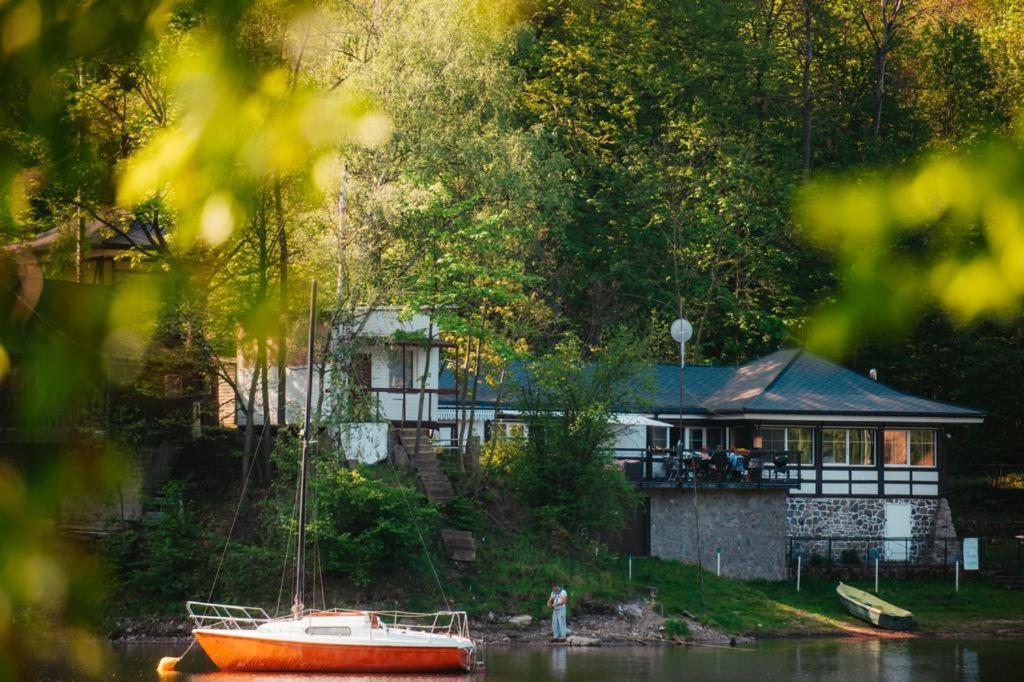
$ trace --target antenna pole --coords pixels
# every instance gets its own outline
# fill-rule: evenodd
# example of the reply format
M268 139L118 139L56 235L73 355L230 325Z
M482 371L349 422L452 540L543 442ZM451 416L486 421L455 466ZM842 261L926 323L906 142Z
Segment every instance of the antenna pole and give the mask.
M299 506L296 581L292 613L296 619L300 618L304 609L305 555L304 549L305 541L307 485L308 447L310 441L314 347L317 283L314 279L311 284L308 338L307 373L304 424L302 435L301 459L299 469Z

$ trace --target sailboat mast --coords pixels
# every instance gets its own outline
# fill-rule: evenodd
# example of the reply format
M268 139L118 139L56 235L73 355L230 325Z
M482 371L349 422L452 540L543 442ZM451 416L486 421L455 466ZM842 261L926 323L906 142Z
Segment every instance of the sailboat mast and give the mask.
M305 537L306 515L308 448L310 440L313 372L314 360L314 342L317 283L314 279L311 284L307 364L307 380L305 402L305 410L299 476L298 533L296 579L294 599L292 610L295 617L299 618L304 608L305 556Z

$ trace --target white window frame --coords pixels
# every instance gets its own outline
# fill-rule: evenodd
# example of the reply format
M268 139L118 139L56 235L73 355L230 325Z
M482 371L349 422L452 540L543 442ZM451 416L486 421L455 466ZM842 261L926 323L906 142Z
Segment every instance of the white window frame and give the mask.
M811 437L810 441L811 449L811 453L805 453L805 463L809 462L813 464L815 455L814 450L815 446L812 427L792 425L778 425L772 424L761 427L762 431L765 429L780 429L784 431L783 438L783 449L787 452L791 450L789 446L789 437L788 430L793 429L807 430L811 431ZM762 437L763 440L763 432Z
M670 436L671 427L665 426L651 426L650 429L651 429L650 433L652 437L651 442L648 442L648 448L671 449ZM656 431L662 431L664 436L660 443L654 441L653 436Z
M388 381L387 385L389 389L411 390L415 389L416 379L415 367L416 363L416 349L403 346L399 346L389 350L387 355ZM395 385L395 369L399 372L399 386Z
M893 468L938 469L938 454L937 449L938 435L936 429L907 428L886 428L883 432L902 432L907 434L904 451L905 459L905 464L890 464L885 461L885 454L884 449L885 441L883 433L883 450L882 454L884 467ZM911 432L926 432L931 434L931 442L933 458L933 464L913 464L911 458Z
M850 467L866 469L875 468L878 454L876 442L874 437L869 438L872 452L872 462L868 464L854 464L850 463L850 433L853 431L866 431L872 434L871 429L851 427L823 427L822 432L822 466L827 467ZM844 432L844 446L845 462L824 462L825 439L824 431L840 431Z

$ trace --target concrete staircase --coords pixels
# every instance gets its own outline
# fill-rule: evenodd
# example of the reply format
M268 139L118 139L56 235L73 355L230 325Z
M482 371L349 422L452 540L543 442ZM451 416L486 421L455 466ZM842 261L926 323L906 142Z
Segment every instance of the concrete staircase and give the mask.
M416 473L417 482L431 503L441 506L451 501L454 497L454 490L450 480L441 467L440 462L428 435L421 431L418 439L416 428L399 428L397 432L398 440L405 452L412 467ZM447 528L443 528L441 533L446 555L452 560L460 562L475 562L476 554L474 537L470 531Z
M416 474L417 482L431 503L438 505L443 505L453 500L454 494L451 482L442 469L429 436L423 431L417 439L417 430L413 428L401 428L397 430L398 438L408 457Z
M447 556L451 559L457 561L470 563L475 561L476 556L475 545L475 540L472 533L469 531L448 528L442 529L441 533Z

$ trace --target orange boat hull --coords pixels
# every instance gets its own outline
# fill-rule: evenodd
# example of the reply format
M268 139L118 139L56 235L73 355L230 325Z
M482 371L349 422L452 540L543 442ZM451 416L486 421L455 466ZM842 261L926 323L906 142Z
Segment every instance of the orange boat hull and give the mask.
M458 647L380 646L356 644L332 644L270 640L262 638L220 634L208 632L195 632L197 641L212 662L222 671L269 672L407 673L422 672L459 672L469 670L471 651Z

